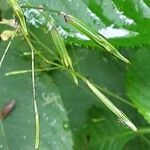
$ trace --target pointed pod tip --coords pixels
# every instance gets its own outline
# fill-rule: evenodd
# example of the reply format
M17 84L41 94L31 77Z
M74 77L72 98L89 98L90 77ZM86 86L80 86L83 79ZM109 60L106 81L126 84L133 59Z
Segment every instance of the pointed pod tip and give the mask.
M136 126L133 124L131 125L133 126L130 126L131 129L136 132L137 130Z
M132 64L129 60L128 64L131 65Z
M129 120L127 120L123 122L131 129L136 132L137 130L136 126Z
M119 58L121 60L128 64L130 64L130 61L126 58L123 56L118 52L117 55L115 52L115 56Z
M130 65L131 64L129 60L127 58L125 62Z
M76 84L78 87L79 83L77 79L74 79L75 84Z
M121 55L121 57L119 53L119 55L114 55L117 57L121 60L127 64L131 65L129 64L131 64L129 60Z
M77 77L77 76L72 73L73 78L74 82L76 85L77 87L79 84Z

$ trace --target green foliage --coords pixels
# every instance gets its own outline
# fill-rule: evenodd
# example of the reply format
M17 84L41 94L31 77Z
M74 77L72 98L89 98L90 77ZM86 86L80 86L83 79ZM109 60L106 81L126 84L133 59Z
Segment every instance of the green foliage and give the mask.
M39 149L42 150L52 149L69 150L73 149L78 150L95 150L99 149L101 150L144 149L150 149L149 122L150 124L149 84L150 80L149 67L150 63L149 56L149 45L150 8L149 0L142 1L130 0L125 1L109 0L49 0L30 0L26 1L19 1L19 6L21 6L25 17L30 41L33 46L37 51L35 53L35 68L36 90L36 96L40 121L40 142ZM1 96L0 105L0 109L8 102L12 100L16 100L16 105L12 112L5 119L0 121L0 149L24 150L29 149L34 149L35 139L35 117L33 104L31 70L31 54L29 46L19 30L17 36L12 42L0 69L0 92ZM56 13L62 11L79 19L95 33L99 33L106 37L114 47L119 48L119 52L130 60L130 65L125 64L108 53L103 51L99 46L88 37L65 22L64 17ZM97 99L93 93L89 90L83 81L79 80L79 86L75 85L72 77L76 78L75 71L79 72L99 89L121 110L131 119L139 130L135 133L122 124L108 108L96 101ZM0 18L10 19L14 17L12 11L6 1L2 0L0 3ZM51 26L49 16L55 22L58 32L59 39L56 42L56 36L50 34ZM4 24L2 19L0 26L0 34L6 30L16 30L12 26ZM69 59L71 69L63 66L61 57L65 53ZM0 41L0 59L7 46L8 41ZM65 41L62 50L60 48ZM66 48L68 52L63 53ZM56 44L61 41L61 45ZM21 73L22 70L27 73Z
M150 123L150 104L149 99L150 95L149 90L150 87L149 86L150 80L149 82L150 73L149 62L150 64L149 57L150 55L149 46L147 46L139 48L134 56L132 63L132 66L129 68L127 76L127 89L128 93L127 93L130 98L134 104L138 109L139 112L143 115L146 120Z
M1 84L0 82L1 89L0 94L1 92L1 102L0 104L1 108L7 102L11 100L16 100L16 106L14 110L6 120L2 121L1 124L2 125L0 135L0 144L3 149L10 149L14 150L18 149L34 149L34 127L35 129L34 122L34 112L32 98L32 90L30 74L24 74L13 76L5 76L5 73L14 70L28 68L30 69L30 59L22 59L23 57L22 53L25 51L31 51L27 46L22 40L17 39L14 40L6 59L9 61L5 61L1 70ZM68 150L72 149L73 142L72 141L72 136L69 128L68 129L64 126L68 125L69 126L69 122L67 117L67 113L62 103L62 99L56 86L48 75L41 74L36 78L37 90L37 97L40 120L40 149L56 149L54 148ZM1 48L5 48L6 44L1 43ZM16 51L17 48L20 51Z
M132 134L131 136L128 132L129 131L122 128L115 122L113 116L109 113L102 109L98 109L95 107L93 107L89 110L88 115L87 126L83 126L80 134L78 135L81 137L77 138L77 140L78 144L75 147L75 149L81 149L79 148L88 149L98 149L117 150L115 149L119 150L123 149L124 146L127 141L131 138L132 138ZM107 119L109 116L109 120ZM82 142L80 141L82 138ZM111 127L110 125L111 123Z
M149 44L149 40L148 36L150 32L148 28L147 28L150 24L150 9L148 5L142 0L138 2L135 0L129 1L124 1L122 0L118 2L117 0L105 0L107 1L102 0L96 1L98 0L77 0L79 1L73 0L64 0L60 1L46 0L31 0L30 3L32 3L34 7L35 6L43 5L45 8L59 11L63 11L74 16L78 18L91 27L98 31L102 33L114 43L119 46L135 46L143 44ZM63 31L64 36L67 38L67 42L75 43L79 45L81 45L88 46L88 45L93 47L93 44L90 42L87 43L87 40L81 36L79 36L78 32L66 24L61 17L58 16L53 14L53 16L55 19L58 25L62 27L65 31L64 33Z

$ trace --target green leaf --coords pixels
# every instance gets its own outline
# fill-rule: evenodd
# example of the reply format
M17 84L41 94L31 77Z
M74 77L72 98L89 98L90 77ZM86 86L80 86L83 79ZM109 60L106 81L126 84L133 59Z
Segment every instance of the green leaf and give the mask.
M130 102L126 95L125 84L125 76L127 65L115 60L115 58L105 53L101 52L96 48L95 50L88 49L89 46L95 49L96 45L85 36L65 23L63 18L51 12L50 9L66 12L78 18L91 28L97 32L101 32L115 46L126 46L120 49L124 57L130 46L138 46L142 44L149 44L149 28L146 28L150 25L149 18L149 0L139 1L139 3L135 0L128 1L120 0L121 1L113 0L100 1L94 0L63 0L59 1L47 0L27 0L37 8L42 5L46 11L28 8L23 9L27 24L27 28L30 29L30 38L32 43L48 60L58 62L58 55L53 55L50 51L56 52L54 43L48 33L49 26L48 21L42 14L51 15L55 21L61 34L67 43L85 47L87 48L66 45L67 49L73 61L73 67L85 76L91 82L101 86L101 88L110 100L130 118L138 128L148 126L145 120L139 115L135 109L130 107L121 101L116 97L121 96ZM41 142L40 149L56 149L55 144L55 140L60 149L72 149L73 144L70 129L72 130L75 142L75 149L82 149L87 144L87 149L112 149L116 150L123 149L135 149L134 145L140 149L149 149L149 134L145 138L146 144L141 136L136 139L130 140L132 136L126 134L129 129L118 123L115 117L102 103L98 103L95 96L87 89L84 84L80 82L78 87L73 84L70 76L61 70L57 71L50 71L48 75L36 74L37 79L36 82L38 107L40 118L40 129L41 135L45 134L46 137L42 136L40 140ZM23 149L33 149L34 145L35 125L31 88L31 76L28 74L4 77L4 73L17 70L28 69L31 71L31 62L30 55L26 56L23 55L24 52L30 52L29 48L20 41L16 42L15 40L13 46L7 54L1 69L0 75L1 80L0 87L2 87L1 94L0 109L9 101L15 99L17 103L15 108L1 124L0 129L0 142L7 147L7 143L15 150L27 146L31 146ZM2 0L0 6L3 18L12 18L13 14L7 7L3 8L3 6L7 6L6 1ZM51 103L48 105L43 105L48 98L54 96L50 94L53 93L58 96L56 100L64 109L63 103L67 111L63 112L57 107L57 103ZM45 68L52 67L36 56L36 68ZM54 119L58 120L58 126L50 127L47 123L47 119L43 117L46 113L55 123ZM0 32L9 28L8 26L0 25ZM138 78L137 72L131 79L133 81ZM118 32L128 33L119 37ZM6 46L1 46L5 43L1 43L0 49L4 50ZM19 138L26 134L31 139L25 139L27 137ZM27 4L22 0L20 4L24 6ZM65 136L66 142L60 143ZM33 121L29 125L27 122L29 119ZM107 91L113 92L114 98ZM128 24L132 19L134 24ZM47 93L48 96L43 96L42 93ZM150 133L148 130L140 133ZM136 107L138 105L131 104L130 106ZM142 108L140 103L138 109ZM31 33L31 32L37 37L35 38ZM68 112L69 121L66 112ZM129 68L133 67L130 64ZM61 93L58 92L57 87ZM109 133L106 132L108 128ZM136 69L142 68L143 66ZM60 93L62 98L60 98ZM1 133L6 133L5 135Z
M125 92L124 85L121 83L124 83L124 75L125 65L120 63L116 63L112 57L102 52L95 51L91 51L91 49L80 48L74 47L73 46L68 48L70 51L70 56L71 56L74 63L74 68L77 68L81 74L82 74L91 81L92 81L98 85L100 85L102 88L107 89L118 95L125 97ZM74 124L75 128L76 126L78 127L85 121L87 108L89 108L91 105L96 104L101 107L104 108L104 104L100 102L101 103L97 102L95 95L94 95L88 90L86 85L81 82L77 88L73 83L72 83L70 78L68 77L66 73L62 73L62 71L55 71L57 72L52 72L51 75L58 87L62 96L65 105L67 109L70 113L69 114L70 118ZM124 109L122 108L120 107L120 109ZM70 92L65 92L68 91Z
M85 82L90 89L99 99L100 100L116 115L122 123L126 125L134 131L137 131L137 128L135 126L126 115L113 104L102 92L99 92L101 91L97 89L99 88L97 88L91 83L87 80L85 80Z
M50 14L51 14L59 27L60 33L63 35L67 42L76 44L81 45L95 47L93 43L85 36L76 30L69 26L64 22L63 18L55 14L50 11L51 10L63 11L81 20L87 25L95 30L95 31L109 39L111 43L117 46L132 46L144 44L148 44L149 42L148 36L150 32L147 27L150 25L149 15L150 13L150 8L143 0L138 3L134 0L124 2L123 0L119 1L113 0L115 1L108 0L104 1L102 0L98 1L94 0L64 0L60 1L46 0L37 0L39 1L33 0L28 0L31 4L37 8L42 5L45 10ZM35 23L43 24L40 22L41 18L35 17L36 19L32 16L38 16L35 9L28 8L30 9L25 9L26 18L27 17L27 21L35 25Z
M149 123L150 123L150 100L149 102L150 96L149 90L150 88L150 70L149 65L150 67L150 61L149 59L150 55L149 46L144 46L146 47L139 48L135 54L135 55L131 63L133 64L129 67L127 75L127 93L129 97L132 101L138 110Z
M121 60L127 63L129 63L129 60L128 60L119 53L117 49L110 44L107 40L98 34L93 30L87 26L80 20L72 16L68 15L64 13L61 14L63 15L66 22L74 27L79 30L79 32L83 33L89 38L97 43L102 49L103 46L104 50L105 50L112 54Z
M115 122L114 119L115 119L111 114L106 111L102 109L98 109L98 108L93 106L89 109L88 114L87 124L81 127L81 131L76 135L78 138L76 138L77 145L75 145L75 149L77 150L81 148L91 150L122 150L127 142L128 141L132 138L133 138L133 135L129 133L127 129L124 129L121 125L121 123L119 127L119 122ZM109 119L107 119L108 117L109 115ZM111 127L110 125L111 123Z
M4 149L18 150L22 149L25 150L30 149L34 149L35 121L33 105L32 88L31 76L29 72L29 74L22 74L14 76L5 76L5 73L10 71L26 69L30 69L31 65L31 60L26 58L22 55L24 51L30 51L27 45L20 39L15 39L8 52L5 59L1 69L0 80L0 86L1 90L0 92L1 96L0 107L1 109L4 105L4 104L11 100L16 100L16 105L14 109L6 118L6 119L1 122L0 131L0 147ZM44 150L49 149L57 149L68 150L72 149L73 142L72 137L69 126L69 121L67 117L67 113L63 105L59 92L57 88L51 79L48 75L41 73L43 74L36 74L36 88L37 96L36 94L38 105L38 110L40 118L40 149ZM5 49L7 43L1 42L0 45L1 50Z
M93 147L96 143L96 147L100 147L101 143L97 140L94 143L94 139L99 139L101 135L101 133L105 132L105 124L101 127L99 122L95 129L95 124L90 123L92 122L87 121L87 116L92 121L93 116L88 114L95 112L94 107L87 115L88 109L95 105L101 109L96 110L96 115L102 118L104 117L107 123L107 127L108 129L110 124L115 126L110 127L109 135L106 135L109 138L106 145L110 142L113 137L113 134L124 134L124 129L125 129L124 125L120 125L120 123L117 123L117 119L114 115L109 112L109 114L107 113L108 109L101 102L97 102L97 99L94 94L91 93L84 84L80 83L78 87L75 87L68 77L65 73L62 75L59 70L58 72L52 72L52 77L56 83L62 96L65 106L69 113L69 117L71 122L71 127L74 134L76 135L75 142L76 147L81 147L84 142L85 136L81 137L81 141L79 141L80 137L78 132L81 132L81 134L86 135L90 128L90 133L94 132ZM74 60L75 64L74 64L82 74L102 87L102 89L106 89L112 92L117 96L121 96L126 98L124 86L124 76L125 66L119 63L115 63L112 57L108 56L104 53L96 51L92 51L89 49L80 48L72 47L71 50ZM118 101L118 99L112 97L107 93L105 93L117 106L120 109L128 115L130 119L135 121L133 117L133 110L128 107L124 104ZM119 142L116 137L116 144L117 142L116 149L122 143L125 144L124 138L121 138ZM131 138L127 136L126 138L127 140L126 142ZM136 113L134 113L134 117L136 118ZM105 133L103 135L105 136ZM125 130L128 131L130 130ZM98 118L99 121L99 117Z

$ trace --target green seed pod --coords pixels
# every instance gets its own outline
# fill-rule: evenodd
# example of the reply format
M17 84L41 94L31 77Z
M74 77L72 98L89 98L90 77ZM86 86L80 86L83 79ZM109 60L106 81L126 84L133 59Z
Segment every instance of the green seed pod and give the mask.
M89 27L83 23L83 22L76 18L70 15L66 14L62 12L61 14L63 15L66 22L74 27L87 36L100 46L104 48L107 51L111 53L121 60L127 63L129 63L129 60L128 60L118 52L118 50L113 46L103 37L94 31Z
M118 117L121 122L122 123L126 125L134 131L137 131L137 128L136 127L125 114L114 105L106 96L102 93L91 83L86 79L83 79L83 80L94 94L103 102L106 106L107 107Z
M65 46L62 38L58 32L56 27L54 27L56 26L52 24L52 28L51 28L50 32L52 36L53 41L60 56L62 61L62 64L73 71L74 71L72 64L71 58L70 57ZM72 75L76 84L78 85L78 81L76 76L75 76L73 72L71 72Z
M17 2L19 1L17 0L7 0L9 4L13 10L16 16L19 20L20 26L21 24L21 28L26 36L27 35L28 35L27 27L26 26L26 22L25 21L23 12L21 8Z
M69 56L67 51L63 42L63 40L60 36L55 26L53 26L50 31L50 32L52 36L53 41L60 56L62 61L62 64L67 67L71 66L71 60Z

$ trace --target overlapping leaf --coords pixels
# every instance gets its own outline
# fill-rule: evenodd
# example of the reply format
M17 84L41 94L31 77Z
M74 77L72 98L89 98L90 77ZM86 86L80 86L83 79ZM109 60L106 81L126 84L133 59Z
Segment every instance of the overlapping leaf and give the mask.
M80 149L80 148L92 150L98 150L96 149L103 150L122 150L125 146L126 143L134 136L127 132L129 131L122 128L121 123L119 127L118 122L114 122L114 118L108 112L104 110L101 110L95 107L91 107L88 114L87 126L82 126L82 129L78 135L80 138L76 138L78 144L75 147L76 150ZM109 115L109 121L107 118ZM111 123L111 127L110 125Z
M34 149L35 122L33 104L32 90L31 81L31 77L30 73L13 76L5 76L5 73L10 71L30 69L31 66L30 59L28 59L23 56L23 52L27 51L28 53L29 49L28 46L20 39L15 39L6 58L0 71L0 75L1 101L0 105L2 109L4 104L11 100L16 100L16 105L13 111L6 118L6 119L1 122L0 131L0 147L4 149L18 150L22 149L25 150L30 149ZM36 83L38 107L40 119L40 149L44 150L49 149L61 149L68 150L72 149L73 144L72 139L71 133L69 127L69 122L67 117L67 113L64 107L59 93L56 86L48 75L41 74L41 75L36 76ZM5 48L7 43L0 43L1 54Z
M41 5L50 14L52 14L58 25L61 33L66 39L67 42L72 43L79 45L89 46L94 47L93 43L87 39L87 37L67 25L61 17L55 14L51 13L50 9L51 10L56 10L60 12L63 11L80 19L86 24L93 29L107 38L109 38L112 43L119 46L131 46L140 45L144 43L149 43L148 37L149 33L148 27L150 24L149 13L150 15L150 9L148 5L143 1L136 2L135 0L129 1L117 1L105 0L107 1L102 0L98 1L88 0L82 1L84 0L57 0L59 1L46 0L42 1L28 0L31 4L37 8ZM34 10L32 13L34 14Z
M135 55L132 62L132 66L130 66L127 75L127 89L128 95L135 105L140 113L143 115L146 120L150 123L150 100L149 102L150 96L149 90L150 88L150 70L149 65L150 67L150 61L149 59L150 55L149 46L146 46L139 49L138 50Z
M53 17L57 24L59 31L67 42L88 47L96 47L96 45L85 36L65 23L64 18L51 12L50 9L59 11L63 11L80 19L96 31L107 37L114 46L127 46L125 47L135 46L143 44L149 44L149 31L148 26L150 25L149 16L149 1L141 1L137 2L136 0L129 1L105 0L96 1L90 0L59 0L55 1L51 0L27 0L37 9L24 9L24 13L28 25L33 25L33 27L28 26L31 31L30 33L33 45L39 49L47 58L53 61L56 57L52 55L49 50L55 50L54 46L48 33L47 26L48 19L46 20L37 8L42 7L45 9L47 14ZM6 102L12 99L16 100L17 104L15 109L1 125L0 130L1 135L1 142L0 149L3 146L10 146L14 149L20 149L21 145L25 145L21 149L32 149L34 145L34 119L33 106L31 94L31 79L30 75L21 75L9 77L3 77L5 72L14 70L27 68L30 69L30 59L25 61L21 51L21 56L18 56L18 50L22 51L22 45L19 40L19 44L15 42L12 50L15 52L9 54L6 58L1 76L2 98L0 105L1 107ZM130 138L130 136L122 136L125 130L117 123L106 113L102 111L102 118L106 115L106 120L102 126L101 122L96 123L92 121L93 116L89 115L88 121L85 123L87 116L87 111L91 105L99 105L93 100L93 96L83 86L75 87L63 76L61 71L53 73L52 75L62 95L63 100L69 114L69 119L71 120L72 130L76 134L80 128L80 125L85 126L84 129L80 130L81 141L77 142L75 139L78 149L87 144L89 149L108 149L113 147L115 149L121 149ZM42 123L40 128L41 134L41 149L55 149L56 145L61 149L72 149L72 139L69 127L67 116L56 87L49 76L45 75L40 75L37 80L38 98L40 117ZM96 53L92 52L88 53L88 49L80 49L76 50L73 46L68 48L72 56L74 56L74 66L86 76L94 81L94 82L110 89L114 92L125 96L124 83L124 73L125 67L121 64L112 62L110 57L102 53ZM149 96L146 91L149 89L148 70L145 64L148 62L147 58L149 54L147 50L143 50L145 55L141 52L133 64L133 68L141 68L140 77L135 73L130 68L128 75L128 94L138 109L149 122L149 111L147 99L145 97ZM6 11L7 7L3 9L3 15L6 18L12 18L10 11ZM41 41L43 42L44 48L31 34L31 32ZM40 60L38 63L38 67L48 67ZM113 134L117 135L120 130L121 138L115 138ZM110 135L106 133L104 127L108 126ZM129 112L128 108L123 105L122 109L126 112ZM130 117L137 118L137 114L130 113ZM144 64L146 68L142 69L143 65L138 66L140 60L145 60L140 62L140 64ZM101 113L101 109L96 110L96 116ZM143 76L146 83L146 87L141 80ZM25 1L20 1L22 6L26 5ZM89 143L86 143L89 139L89 133L92 138ZM0 2L1 7L3 3L7 6L6 2ZM23 49L27 50L29 48L23 46ZM135 89L139 89L143 92L139 92ZM6 27L2 26L1 31ZM103 138L99 135L103 133ZM112 128L108 125L113 124ZM99 142L100 138L104 141ZM100 105L104 111L103 105ZM1 47L2 51L5 47ZM17 129L17 134L15 134Z

